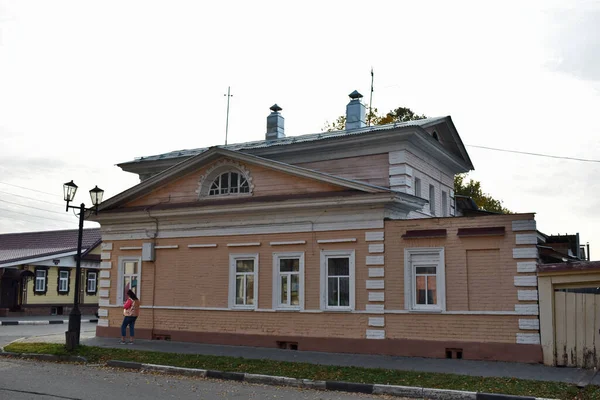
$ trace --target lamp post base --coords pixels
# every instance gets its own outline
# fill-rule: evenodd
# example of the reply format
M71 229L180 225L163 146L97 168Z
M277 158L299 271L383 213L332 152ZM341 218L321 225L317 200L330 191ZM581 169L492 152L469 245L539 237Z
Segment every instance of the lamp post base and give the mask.
M78 307L74 307L69 315L68 331L65 334L66 342L66 346L67 350L75 350L78 345L79 345L80 339L81 313Z

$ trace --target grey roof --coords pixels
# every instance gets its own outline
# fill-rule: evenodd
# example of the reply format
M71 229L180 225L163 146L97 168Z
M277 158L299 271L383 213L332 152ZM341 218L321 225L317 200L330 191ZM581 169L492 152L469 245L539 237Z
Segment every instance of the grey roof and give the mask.
M0 265L3 264L23 260L74 251L77 249L78 229L70 230L48 231L3 234L0 235ZM83 233L82 250L88 249L98 243L101 238L100 229L84 229Z
M360 128L349 130L335 131L286 137L278 139L247 142L243 143L219 146L219 147L234 151L248 150L253 149L263 148L324 140L329 139L359 135L372 132L388 130L401 127L416 126L422 127L438 123L447 119L449 117L435 117L418 120ZM137 157L131 162L141 162L194 156L203 153L210 148L198 148L173 151L166 153L156 155L141 157Z

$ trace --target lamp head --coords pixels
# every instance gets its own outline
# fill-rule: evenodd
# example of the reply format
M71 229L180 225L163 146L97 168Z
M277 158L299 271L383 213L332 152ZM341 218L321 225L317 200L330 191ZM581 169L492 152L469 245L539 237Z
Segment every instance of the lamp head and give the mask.
M76 184L75 185L72 179L71 181L66 183L63 185L64 193L64 199L67 203L73 201L74 198L78 187Z
M92 203L96 208L102 201L104 191L96 186L94 188L89 191Z

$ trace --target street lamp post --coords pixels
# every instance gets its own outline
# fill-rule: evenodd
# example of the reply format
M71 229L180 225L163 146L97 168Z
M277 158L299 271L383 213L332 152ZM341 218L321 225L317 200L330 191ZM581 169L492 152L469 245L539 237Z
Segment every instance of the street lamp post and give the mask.
M78 238L76 262L75 281L75 288L73 306L69 316L68 331L65 333L66 337L66 346L67 350L73 350L78 346L80 341L81 313L79 309L79 301L81 266L81 259L83 232L83 227L86 211L93 211L97 214L98 205L101 203L104 191L96 186L89 191L92 203L94 207L90 209L86 209L84 203L79 206L72 206L68 204L74 199L78 187L72 180L64 185L64 199L66 202L66 212L69 208L79 210L79 221Z

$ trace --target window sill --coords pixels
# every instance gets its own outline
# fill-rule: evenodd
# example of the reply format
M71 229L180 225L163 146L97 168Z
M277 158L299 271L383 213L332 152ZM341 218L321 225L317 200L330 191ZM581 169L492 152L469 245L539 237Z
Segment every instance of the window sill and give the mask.
M300 307L278 307L274 309L274 311L281 312L297 312L301 311Z
M324 312L344 313L350 313L354 311L353 309L349 308L341 308L337 309L326 308L320 310Z
M252 306L253 307L234 306L229 308L234 311L256 311L256 307Z
M408 310L411 313L415 313L434 314L440 314L444 311L440 308L436 309L425 309L413 308Z

